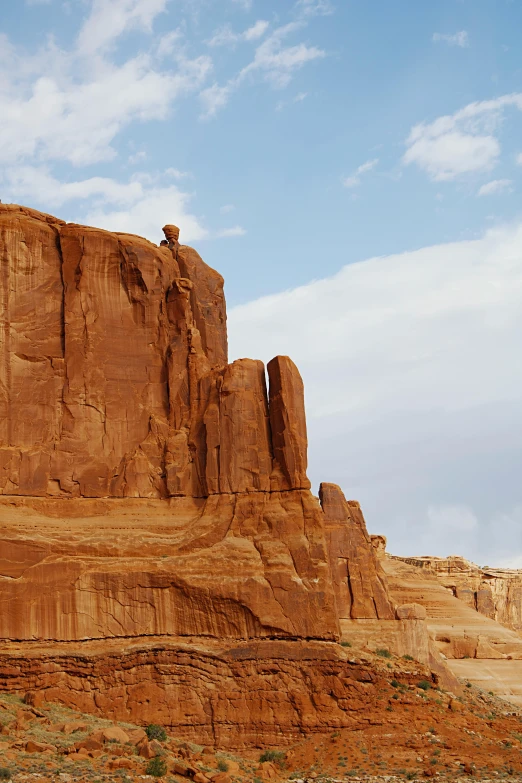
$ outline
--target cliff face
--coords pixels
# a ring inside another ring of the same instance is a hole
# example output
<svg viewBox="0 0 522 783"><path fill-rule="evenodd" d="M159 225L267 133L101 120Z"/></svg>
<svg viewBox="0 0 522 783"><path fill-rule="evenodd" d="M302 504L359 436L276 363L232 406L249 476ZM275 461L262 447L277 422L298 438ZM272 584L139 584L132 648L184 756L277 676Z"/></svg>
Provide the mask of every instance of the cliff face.
<svg viewBox="0 0 522 783"><path fill-rule="evenodd" d="M191 659L211 660L210 644L220 643L220 661L243 655L237 645L250 645L245 657L255 657L260 671L274 666L301 705L321 698L309 676L310 667L343 669L340 625L356 634L356 623L388 623L387 632L401 650L408 623L415 623L415 639L425 634L422 618L402 612L398 621L382 567L356 502L347 501L336 485L322 484L319 499L312 495L307 474L307 442L303 382L291 359L278 355L267 366L250 359L227 362L226 313L222 278L190 248L179 245L176 227L164 227L168 242L158 247L144 239L70 224L23 207L0 205L0 639L0 687L22 689L24 682L52 692L52 699L81 704L80 692L97 693L102 675L114 717L138 713L126 700L148 701L147 720L153 720L165 699L171 725L191 725L181 693ZM269 696L250 697L238 678L220 711L248 724L261 742L278 731ZM207 732L215 731L213 692L220 686L221 668L210 666L194 697ZM124 681L105 645L132 645L134 662ZM291 713L295 731L325 723L321 710L301 707ZM95 654L97 663L81 677L66 674L72 657ZM349 713L350 703L343 695L335 709ZM174 643L176 655L156 654ZM138 666L141 654L151 665ZM278 639L277 652L267 641Z"/></svg>
<svg viewBox="0 0 522 783"><path fill-rule="evenodd" d="M401 558L406 562L436 576L438 582L451 591L454 596L471 608L503 625L516 631L522 631L522 571L514 569L491 568L487 566L481 567L463 557L453 556L443 558L427 557Z"/></svg>

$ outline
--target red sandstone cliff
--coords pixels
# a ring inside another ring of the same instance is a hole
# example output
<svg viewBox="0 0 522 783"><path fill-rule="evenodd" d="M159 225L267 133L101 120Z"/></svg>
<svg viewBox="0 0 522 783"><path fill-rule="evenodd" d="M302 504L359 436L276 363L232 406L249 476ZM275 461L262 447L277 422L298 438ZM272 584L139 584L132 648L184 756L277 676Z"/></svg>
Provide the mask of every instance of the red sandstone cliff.
<svg viewBox="0 0 522 783"><path fill-rule="evenodd" d="M312 495L307 474L307 442L303 383L291 359L278 355L268 365L268 389L263 363L246 358L227 364L226 313L222 278L190 248L179 245L177 228L165 227L168 245L157 246L142 238L73 225L23 207L0 205L0 425L0 637L8 643L0 657L0 687L38 687L52 691L52 698L101 709L92 695L103 684L116 716L136 715L136 704L164 700L171 725L188 725L194 713L207 734L215 729L213 691L224 688L220 709L229 724L247 722L261 739L278 733L266 692L256 698L226 673L234 660L255 660L260 671L272 666L294 700L293 724L316 729L327 720L318 705L321 697L338 716L351 708L341 690L330 702L309 679L309 667L341 677L346 656L336 643L342 631L356 634L355 622L387 623L387 632L403 651L416 651L403 640L409 619L397 619L381 564L368 536L360 508L334 485L322 484L319 500ZM132 646L132 671L118 675L113 645ZM189 697L184 683L192 660L207 673ZM71 654L90 660L76 676ZM415 617L415 641L426 633L422 619Z"/></svg>

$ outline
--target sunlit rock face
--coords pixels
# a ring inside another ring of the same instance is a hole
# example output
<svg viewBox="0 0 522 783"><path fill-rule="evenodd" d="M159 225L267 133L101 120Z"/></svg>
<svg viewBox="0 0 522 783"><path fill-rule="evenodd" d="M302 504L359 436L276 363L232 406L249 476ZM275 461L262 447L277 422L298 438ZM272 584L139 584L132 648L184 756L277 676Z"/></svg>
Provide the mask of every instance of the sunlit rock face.
<svg viewBox="0 0 522 783"><path fill-rule="evenodd" d="M70 224L23 207L0 204L0 639L0 688L47 688L51 698L95 710L102 704L86 694L105 693L114 717L135 717L146 707L147 720L159 719L193 737L198 724L207 740L222 723L248 726L248 741L296 736L301 730L348 724L358 687L346 668L348 655L339 644L342 623L355 635L360 622L377 623L401 649L427 648L422 619L414 617L415 633L404 631L410 619L397 618L384 573L357 503L347 501L337 486L323 483L319 499L311 493L307 472L307 439L303 382L290 357L277 356L267 365L245 357L228 364L224 280L192 249L179 244L179 228L168 225L161 246L139 237ZM131 644L133 652L123 677L118 651ZM240 742L238 731L221 731L224 745ZM285 692L288 704L277 716L271 705ZM71 645L91 662L77 669Z"/></svg>

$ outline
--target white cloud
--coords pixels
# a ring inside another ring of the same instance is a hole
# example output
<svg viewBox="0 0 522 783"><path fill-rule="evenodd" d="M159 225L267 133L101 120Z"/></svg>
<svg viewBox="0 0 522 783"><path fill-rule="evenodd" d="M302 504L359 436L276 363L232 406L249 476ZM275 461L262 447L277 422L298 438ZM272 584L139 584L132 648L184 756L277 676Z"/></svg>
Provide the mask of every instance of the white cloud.
<svg viewBox="0 0 522 783"><path fill-rule="evenodd" d="M276 111L281 111L286 107L290 105L303 102L308 96L308 93L303 91L298 93L289 100L280 100L276 105Z"/></svg>
<svg viewBox="0 0 522 783"><path fill-rule="evenodd" d="M258 20L250 27L241 33L235 33L232 29L230 25L226 24L215 31L212 37L207 44L212 47L225 46L229 46L242 41L248 42L257 40L263 36L269 27L269 22L265 20Z"/></svg>
<svg viewBox="0 0 522 783"><path fill-rule="evenodd" d="M522 153L519 153L516 158L516 161L517 165L522 165Z"/></svg>
<svg viewBox="0 0 522 783"><path fill-rule="evenodd" d="M486 183L479 188L477 195L480 196L491 195L500 193L511 190L512 180L508 179L498 179Z"/></svg>
<svg viewBox="0 0 522 783"><path fill-rule="evenodd" d="M253 4L253 0L232 0L232 2L241 7L244 11L248 11L251 10Z"/></svg>
<svg viewBox="0 0 522 783"><path fill-rule="evenodd" d="M283 45L286 38L306 26L307 21L299 20L287 24L276 29L256 48L253 60L240 70L238 74L223 85L216 83L201 91L200 96L203 107L202 119L207 119L215 115L217 111L226 105L231 95L250 77L260 74L262 79L270 83L273 87L281 89L287 86L291 81L295 73L308 63L326 56L326 52L314 46L310 46L302 42L295 45ZM230 35L234 35L230 29L222 29L219 34L224 39Z"/></svg>
<svg viewBox="0 0 522 783"><path fill-rule="evenodd" d="M147 158L147 153L142 150L132 154L128 156L128 162L132 165L136 165L136 164L141 162Z"/></svg>
<svg viewBox="0 0 522 783"><path fill-rule="evenodd" d="M225 229L220 230L217 234L218 237L222 238L237 237L246 235L246 230L238 225L233 227Z"/></svg>
<svg viewBox="0 0 522 783"><path fill-rule="evenodd" d="M303 43L292 46L284 46L283 41L292 33L301 28L301 23L293 22L274 30L270 36L257 47L253 61L241 71L238 78L241 82L246 76L255 72L261 72L266 80L270 81L273 86L281 88L288 85L295 71L299 70L307 63L327 55L324 51L314 46L309 46Z"/></svg>
<svg viewBox="0 0 522 783"><path fill-rule="evenodd" d="M248 355L268 360L277 354L289 354L299 366L305 382L310 444L311 480L336 481L363 504L371 531L389 535L391 552L415 554L426 543L425 552L442 555L458 551L473 558L501 556L501 542L486 527L494 516L522 502L522 485L515 478L522 470L522 363L517 360L522 339L522 224L492 229L478 239L441 245L348 265L332 277L236 307L229 312L230 359ZM470 515L461 515L458 541L448 526L430 527L428 513L441 506L470 508L480 523L473 527ZM522 551L522 520L512 555Z"/></svg>
<svg viewBox="0 0 522 783"><path fill-rule="evenodd" d="M413 127L406 142L407 150L402 160L406 164L414 163L435 181L450 180L462 175L476 172L487 171L493 168L499 157L501 149L496 133L506 109L512 107L522 111L522 93L514 93L491 100L472 103L452 115L441 116L431 123L421 123Z"/></svg>
<svg viewBox="0 0 522 783"><path fill-rule="evenodd" d="M151 32L154 19L161 13L165 11L168 0L93 0L91 10L79 34L77 42L78 52L83 55L91 55L113 44L116 39L126 32L133 29L139 29Z"/></svg>
<svg viewBox="0 0 522 783"><path fill-rule="evenodd" d="M323 16L332 14L335 10L333 4L328 0L297 0L295 8L301 14L306 17L317 16Z"/></svg>
<svg viewBox="0 0 522 783"><path fill-rule="evenodd" d="M342 182L345 187L350 188L357 187L360 183L361 179L361 175L370 171L375 168L379 161L380 160L376 158L365 162L364 164L361 164L351 176L343 178Z"/></svg>
<svg viewBox="0 0 522 783"><path fill-rule="evenodd" d="M247 41L251 41L256 40L260 38L264 35L267 30L269 26L269 22L265 20L258 20L255 24L246 30L243 34L243 38Z"/></svg>
<svg viewBox="0 0 522 783"><path fill-rule="evenodd" d="M434 33L431 39L435 42L444 42L451 46L457 46L463 48L469 47L469 36L467 31L463 30L453 34L446 34Z"/></svg>
<svg viewBox="0 0 522 783"><path fill-rule="evenodd" d="M228 214L235 210L235 206L232 204L225 204L227 205L223 205L220 209L221 214Z"/></svg>
<svg viewBox="0 0 522 783"><path fill-rule="evenodd" d="M3 180L3 190L7 195L7 200L19 201L28 198L43 209L52 209L76 202L81 202L75 209L76 221L113 231L124 231L140 235L157 242L161 227L168 222L181 226L184 242L200 240L208 236L208 232L201 223L199 218L188 210L191 194L182 191L170 181L187 175L169 168L160 176L137 174L124 183L105 177L94 177L82 180L63 182L52 176L48 169L25 166L6 170Z"/></svg>
<svg viewBox="0 0 522 783"><path fill-rule="evenodd" d="M181 242L188 243L204 239L208 236L208 232L201 224L199 218L187 211L190 194L184 193L174 185L166 186L157 185L143 189L142 196L130 206L123 209L111 209L104 205L92 208L85 213L83 221L89 225L113 231L127 232L140 235L158 243L161 238L161 227L168 223L173 223L181 227Z"/></svg>
<svg viewBox="0 0 522 783"><path fill-rule="evenodd" d="M182 34L180 30L176 29L165 34L160 38L156 50L157 57L161 59L167 57L173 53L178 46L179 48L182 37Z"/></svg>
<svg viewBox="0 0 522 783"><path fill-rule="evenodd" d="M232 85L227 85L221 86L215 82L214 84L200 92L200 99L203 105L203 111L201 116L204 120L210 118L213 116L222 108L226 105L233 90Z"/></svg>
<svg viewBox="0 0 522 783"><path fill-rule="evenodd" d="M112 4L104 0L96 0L78 36L79 47L70 51L61 50L51 40L41 49L29 55L13 46L3 35L0 45L0 163L11 164L20 161L64 160L76 165L85 165L112 158L116 154L112 143L121 130L133 122L164 119L175 100L188 93L200 90L212 67L210 57L185 58L182 50L177 51L169 68L161 70L152 56L142 53L114 64L101 51L123 31L137 25L147 27L164 7L166 0L118 0ZM159 48L166 42L168 36L160 40ZM102 21L108 22L101 33Z"/></svg>

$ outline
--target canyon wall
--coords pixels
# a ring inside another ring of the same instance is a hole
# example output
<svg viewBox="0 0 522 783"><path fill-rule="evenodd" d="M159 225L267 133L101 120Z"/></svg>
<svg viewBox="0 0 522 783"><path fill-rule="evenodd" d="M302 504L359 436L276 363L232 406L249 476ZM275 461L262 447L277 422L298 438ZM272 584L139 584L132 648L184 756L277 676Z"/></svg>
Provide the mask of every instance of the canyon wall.
<svg viewBox="0 0 522 783"><path fill-rule="evenodd" d="M415 607L396 609L377 550L372 544L360 508L335 485L322 483L318 498L312 494L307 476L307 440L303 382L291 358L279 355L267 364L247 358L228 363L223 279L190 248L179 244L177 227L165 226L166 239L159 246L139 237L70 224L21 206L0 204L0 640L0 687L18 690L37 687L56 700L94 710L109 709L112 717L166 721L194 739L194 725L223 745L234 741L221 725L244 722L248 742L262 743L282 734L342 725L356 700L343 694L358 691L339 643L343 634L377 637L384 625L391 644L428 662L427 630ZM276 714L268 671L290 704L287 717ZM132 664L123 671L115 663L124 654ZM199 682L187 685L196 659ZM263 695L249 693L251 682Z"/></svg>
<svg viewBox="0 0 522 783"><path fill-rule="evenodd" d="M479 566L463 557L451 556L444 558L424 556L423 557L401 558L404 562L434 575L439 583L451 592L458 599L481 614L515 631L522 631L522 571L515 569L508 569Z"/></svg>

